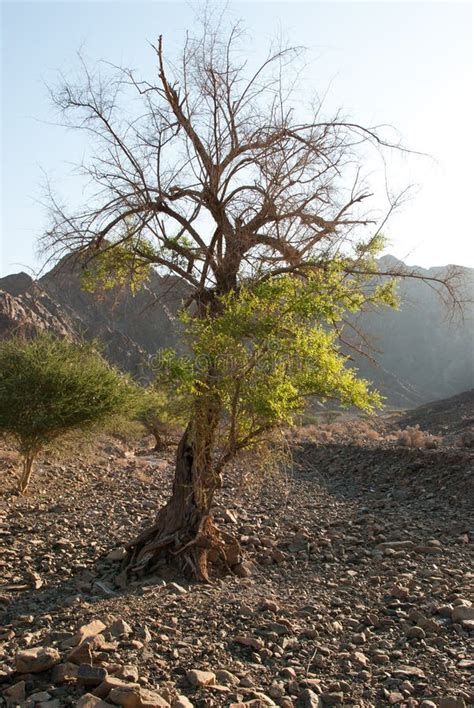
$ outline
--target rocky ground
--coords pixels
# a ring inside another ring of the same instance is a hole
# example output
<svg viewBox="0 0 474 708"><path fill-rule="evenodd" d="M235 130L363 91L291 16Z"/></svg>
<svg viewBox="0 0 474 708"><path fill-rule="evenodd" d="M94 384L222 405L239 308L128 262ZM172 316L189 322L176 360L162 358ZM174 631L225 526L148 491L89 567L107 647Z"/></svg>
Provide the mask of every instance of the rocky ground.
<svg viewBox="0 0 474 708"><path fill-rule="evenodd" d="M0 705L21 706L198 706L409 706L455 708L474 704L473 662L469 644L474 632L472 544L473 473L474 449L457 437L430 439L418 449L400 446L399 417L375 421L339 420L305 428L293 440L293 464L285 479L269 483L258 491L240 483L239 469L233 470L217 502L216 515L221 524L239 535L246 553L248 577L225 576L206 587L165 572L162 576L120 591L113 583L123 542L140 530L167 496L171 484L172 454L135 454L117 443L99 444L92 459L81 452L74 461L40 464L28 498L13 495L15 459L7 449L0 450ZM467 412L463 433L471 426Z"/></svg>
<svg viewBox="0 0 474 708"><path fill-rule="evenodd" d="M474 391L473 389L440 401L435 401L405 412L399 418L398 423L402 426L418 425L423 430L436 435L441 435L445 444L455 444L460 440L466 439L473 434L474 426Z"/></svg>

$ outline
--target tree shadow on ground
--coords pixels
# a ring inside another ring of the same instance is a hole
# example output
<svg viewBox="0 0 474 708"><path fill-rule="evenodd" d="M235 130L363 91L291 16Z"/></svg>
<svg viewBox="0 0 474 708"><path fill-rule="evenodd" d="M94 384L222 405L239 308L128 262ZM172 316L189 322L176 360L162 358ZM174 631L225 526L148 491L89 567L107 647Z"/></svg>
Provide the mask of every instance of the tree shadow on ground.
<svg viewBox="0 0 474 708"><path fill-rule="evenodd" d="M85 616L89 605L97 605L105 613L109 611L108 605L113 602L122 600L126 602L131 598L138 599L145 593L161 589L162 585L159 580L172 580L177 583L184 582L189 585L190 581L179 574L178 569L173 569L172 575L161 578L155 576L131 583L125 588L112 587L109 573L105 577L103 572L96 567L102 558L98 557L95 562L88 570L94 576L91 581L92 591L80 590L80 583L83 579L84 569L80 568L71 576L60 580L56 585L47 584L38 589L33 587L21 590L6 604L0 603L0 627L10 624L14 618L24 615L32 615L37 619L43 616L61 611L67 612L69 607L73 613L73 608L83 603ZM117 575L121 566L117 562ZM0 586L0 598L2 589Z"/></svg>
<svg viewBox="0 0 474 708"><path fill-rule="evenodd" d="M472 499L472 464L474 457L473 451L460 448L416 449L401 447L383 447L333 443L321 444L305 441L294 450L293 457L295 478L301 480L314 480L334 496L348 500L365 500L369 502L371 498L390 495L401 502L405 499L412 502L416 493L426 496L432 495L443 503L449 495L455 495L459 505L469 507Z"/></svg>
<svg viewBox="0 0 474 708"><path fill-rule="evenodd" d="M293 477L296 482L319 485L338 500L355 502L369 509L389 505L414 515L422 512L427 519L430 515L439 523L444 511L449 507L455 509L460 519L469 518L472 496L472 463L474 451L457 448L445 448L430 450L334 443L318 444L305 440L293 450ZM103 614L109 612L111 603L116 610L117 601L126 603L131 598L137 599L158 587L158 578L131 585L124 589L113 588L113 594L102 591L94 584L92 593L79 588L85 571L83 565L53 585L47 584L38 589L32 587L19 590L7 604L0 603L0 626L7 625L15 618L22 615L33 615L38 618L59 612L66 614L70 606L72 615L77 596L81 594L84 605L84 615L88 615L88 605L97 606ZM97 567L104 555L97 555L88 569L93 576L92 583L103 580L103 571ZM164 580L184 581L177 570ZM7 589L0 587L0 597ZM119 573L119 562L114 570ZM111 583L106 577L106 585Z"/></svg>

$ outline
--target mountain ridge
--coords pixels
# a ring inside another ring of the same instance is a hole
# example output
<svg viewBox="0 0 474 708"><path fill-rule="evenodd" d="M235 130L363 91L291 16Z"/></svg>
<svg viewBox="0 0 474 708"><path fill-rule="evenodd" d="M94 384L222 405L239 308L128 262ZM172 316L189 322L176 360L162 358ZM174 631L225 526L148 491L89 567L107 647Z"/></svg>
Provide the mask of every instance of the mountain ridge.
<svg viewBox="0 0 474 708"><path fill-rule="evenodd" d="M0 278L0 339L17 334L32 336L36 331L46 330L73 340L83 338L101 340L108 360L145 382L150 376L148 361L160 348L172 346L180 348L179 324L175 315L187 294L187 288L174 276L163 277L154 271L133 297L127 287L117 287L110 290L100 289L93 294L82 289L81 273L73 261L65 259L36 281L23 271ZM450 322L439 298L427 284L419 280L404 280L399 286L402 305L398 311L386 310L359 314L351 323L364 334L352 340L363 347L363 339L367 337L373 346L375 362L348 349L353 365L380 390L389 406L406 408L453 395L474 387L474 312L471 302L465 307L464 321ZM474 269L463 268L466 292L471 298L474 291ZM449 266L416 269L422 275L445 275ZM382 256L379 263L383 268L405 265L393 256Z"/></svg>

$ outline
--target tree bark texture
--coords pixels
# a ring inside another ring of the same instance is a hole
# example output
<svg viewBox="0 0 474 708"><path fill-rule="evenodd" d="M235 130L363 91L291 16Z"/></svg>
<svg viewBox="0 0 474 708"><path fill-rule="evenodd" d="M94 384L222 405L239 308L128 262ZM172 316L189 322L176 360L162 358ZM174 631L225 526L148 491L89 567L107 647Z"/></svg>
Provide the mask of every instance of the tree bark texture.
<svg viewBox="0 0 474 708"><path fill-rule="evenodd" d="M209 582L209 563L217 563L227 570L240 563L240 545L231 535L218 530L212 518L211 509L214 495L221 485L220 476L213 470L211 454L219 414L209 405L204 411L200 411L186 429L178 445L174 480L171 498L158 513L154 524L128 545L128 554L118 580L119 584L131 578L152 574L163 559L169 564L176 564L195 579Z"/></svg>

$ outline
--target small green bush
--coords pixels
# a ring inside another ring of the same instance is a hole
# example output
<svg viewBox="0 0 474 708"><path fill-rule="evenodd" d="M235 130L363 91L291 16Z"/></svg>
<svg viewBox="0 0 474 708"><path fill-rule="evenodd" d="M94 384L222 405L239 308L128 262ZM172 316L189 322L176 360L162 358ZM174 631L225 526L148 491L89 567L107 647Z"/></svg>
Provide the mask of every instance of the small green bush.
<svg viewBox="0 0 474 708"><path fill-rule="evenodd" d="M137 408L135 416L149 434L155 438L155 450L159 451L165 449L172 434L184 426L187 412L184 398L177 393L173 395L164 388L160 388L156 385L143 390Z"/></svg>
<svg viewBox="0 0 474 708"><path fill-rule="evenodd" d="M35 458L43 447L50 444L64 434L76 429L89 429L102 423L114 415L122 413L135 405L136 391L127 378L109 365L99 354L94 344L73 344L65 340L59 340L47 334L42 334L30 341L16 338L0 343L0 432L10 435L15 441L22 460L23 467L19 484L19 492L24 493L28 487Z"/></svg>

